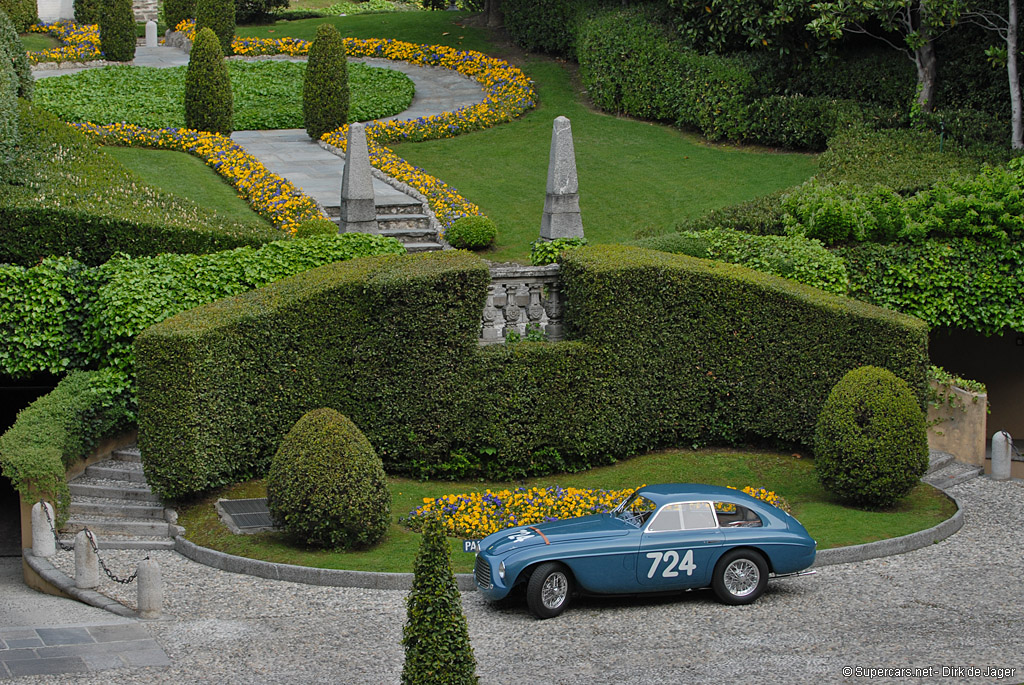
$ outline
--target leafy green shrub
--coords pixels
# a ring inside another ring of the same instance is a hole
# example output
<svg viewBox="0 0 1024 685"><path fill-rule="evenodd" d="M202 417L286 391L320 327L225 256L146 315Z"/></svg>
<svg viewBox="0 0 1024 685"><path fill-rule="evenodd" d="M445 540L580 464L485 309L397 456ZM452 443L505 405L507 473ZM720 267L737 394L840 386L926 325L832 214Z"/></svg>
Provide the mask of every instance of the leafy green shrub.
<svg viewBox="0 0 1024 685"><path fill-rule="evenodd" d="M576 35L578 19L590 3L585 0L551 0L547 2L539 3L534 0L505 0L502 5L505 26L514 42L527 51L548 53L557 56L573 58L576 56Z"/></svg>
<svg viewBox="0 0 1024 685"><path fill-rule="evenodd" d="M196 14L196 0L165 0L162 4L165 24L173 29L183 20L195 18Z"/></svg>
<svg viewBox="0 0 1024 685"><path fill-rule="evenodd" d="M289 8L289 0L234 0L236 24L248 24L265 23L271 21L278 10Z"/></svg>
<svg viewBox="0 0 1024 685"><path fill-rule="evenodd" d="M189 128L229 135L233 129L232 121L233 111L232 91L228 73L217 37L211 29L205 28L198 32L191 51L185 82L184 101L185 125Z"/></svg>
<svg viewBox="0 0 1024 685"><path fill-rule="evenodd" d="M588 239L580 237L563 238L551 240L537 240L531 243L530 261L533 266L540 266L555 263L565 251L586 245Z"/></svg>
<svg viewBox="0 0 1024 685"><path fill-rule="evenodd" d="M0 11L6 14L12 23L17 33L24 33L28 31L31 25L38 23L37 6L37 0L0 0Z"/></svg>
<svg viewBox="0 0 1024 685"><path fill-rule="evenodd" d="M740 265L765 273L772 274L841 295L846 294L848 289L848 279L843 261L823 247L817 240L787 236L758 236L723 228L699 232L676 233L635 241L635 246L667 252L686 254L694 257L712 259Z"/></svg>
<svg viewBox="0 0 1024 685"><path fill-rule="evenodd" d="M723 227L757 235L781 235L785 233L783 222L784 213L781 199L789 190L780 191L738 204L710 211L699 217L680 221L676 226L677 232L700 231Z"/></svg>
<svg viewBox="0 0 1024 685"><path fill-rule="evenodd" d="M310 48L303 86L303 120L307 134L316 141L324 134L348 123L350 97L346 54L340 33L332 24L323 23L317 29L316 36Z"/></svg>
<svg viewBox="0 0 1024 685"><path fill-rule="evenodd" d="M352 418L367 435L390 472L425 478L469 467L494 480L584 469L664 445L734 443L758 438L810 446L818 410L832 386L849 369L866 364L891 366L924 396L928 328L920 321L738 266L629 247L598 245L565 252L560 267L569 343L527 342L479 347L479 327L490 278L486 263L465 251L382 257L327 265L244 294L185 311L145 330L135 340L140 406L140 444L147 455L147 477L155 491L174 498L263 473L287 429L311 407L330 407ZM203 420L215 411L218 422Z"/></svg>
<svg viewBox="0 0 1024 685"><path fill-rule="evenodd" d="M881 244L865 243L845 246L835 250L845 263L850 280L850 296L864 301L919 317L935 328L945 326L973 331L986 335L998 334L1005 329L1024 330L1024 279L1020 279L1020 264L1024 263L1024 244L986 244L966 239L955 239L946 241L929 240L911 244Z"/></svg>
<svg viewBox="0 0 1024 685"><path fill-rule="evenodd" d="M497 228L492 219L484 216L465 216L456 220L445 232L444 239L457 249L482 250L492 245L497 236Z"/></svg>
<svg viewBox="0 0 1024 685"><path fill-rule="evenodd" d="M136 34L132 0L100 0L99 13L99 21L101 49L106 60L118 62L128 62L134 59L136 46Z"/></svg>
<svg viewBox="0 0 1024 685"><path fill-rule="evenodd" d="M946 137L969 148L978 147L987 152L993 149L1006 151L1011 132L1010 118L1006 116L998 117L984 111L969 109L946 109L922 114L920 118L921 125L937 134L944 132ZM1005 95L999 99L1005 99Z"/></svg>
<svg viewBox="0 0 1024 685"><path fill-rule="evenodd" d="M13 68L2 52L0 52L0 185L6 194L6 183L15 176L15 165L19 155L20 134L19 130L17 93L18 85L18 79Z"/></svg>
<svg viewBox="0 0 1024 685"><path fill-rule="evenodd" d="M865 127L852 127L830 138L828 149L820 156L818 178L832 184L844 182L863 187L870 187L881 184L901 194L908 194L924 189L954 173L978 173L982 162L976 155L970 154L950 140L945 141L940 150L940 138L931 132L911 129L871 130Z"/></svg>
<svg viewBox="0 0 1024 685"><path fill-rule="evenodd" d="M34 82L29 61L23 45L13 24L4 12L0 9L0 56L6 55L10 61L17 78L17 96L30 101L33 94ZM15 116L17 110L13 108Z"/></svg>
<svg viewBox="0 0 1024 685"><path fill-rule="evenodd" d="M381 236L337 233L329 236L273 242L256 249L246 248L206 255L182 255L170 254L134 259L121 256L93 269L68 258L48 258L36 267L0 266L0 374L21 377L42 371L54 373L95 365L117 368L130 375L134 373L133 339L145 328L183 310L233 294L246 291L323 264L376 254L401 254L406 251L396 239Z"/></svg>
<svg viewBox="0 0 1024 685"><path fill-rule="evenodd" d="M929 457L925 416L919 400L903 381L886 369L866 366L851 370L836 384L823 405L817 422L814 445L816 474L823 487L838 498L859 506L881 508L892 506L913 489L927 470Z"/></svg>
<svg viewBox="0 0 1024 685"><path fill-rule="evenodd" d="M258 245L282 238L280 232L264 222L240 223L226 220L218 214L144 184L82 134L43 110L21 101L19 108L19 125L22 153L18 164L24 182L6 187L0 195L0 262L31 265L50 255L69 255L91 266L103 263L119 252L137 256L171 252L209 253L242 245Z"/></svg>
<svg viewBox="0 0 1024 685"><path fill-rule="evenodd" d="M421 0L421 5L424 10L432 11L441 10L445 10L447 6L447 0Z"/></svg>
<svg viewBox="0 0 1024 685"><path fill-rule="evenodd" d="M413 585L407 600L407 620L403 630L403 645L405 649L405 659L401 679L402 685L477 684L475 656L470 642L467 622L462 609L461 598L452 569L451 552L447 538L437 517L429 517L424 523L421 543L414 567Z"/></svg>
<svg viewBox="0 0 1024 685"><path fill-rule="evenodd" d="M113 370L85 371L75 371L67 375L52 392L38 399L19 413L16 422L0 438L0 471L27 500L44 497L55 504L59 520L66 517L70 500L65 472L68 467L89 454L102 439L126 430L132 422L134 405L127 379Z"/></svg>
<svg viewBox="0 0 1024 685"><path fill-rule="evenodd" d="M788 234L817 239L828 245L852 241L890 242L905 235L906 219L903 199L884 186L877 185L866 190L844 183L831 185L812 178L783 198L784 222Z"/></svg>
<svg viewBox="0 0 1024 685"><path fill-rule="evenodd" d="M329 219L322 217L308 220L298 226L295 232L295 238L305 238L322 235L333 235L338 234L338 225Z"/></svg>
<svg viewBox="0 0 1024 685"><path fill-rule="evenodd" d="M214 32L219 42L221 58L234 54L231 45L234 36L236 24L235 15L235 0L196 0L196 24L195 28L197 40L203 28L209 28Z"/></svg>
<svg viewBox="0 0 1024 685"><path fill-rule="evenodd" d="M271 463L267 481L267 503L272 517L288 534L306 545L335 549L358 549L373 546L385 535L390 524L390 493L382 463L366 437L350 419L331 409L323 408L307 412L284 437Z"/></svg>
<svg viewBox="0 0 1024 685"><path fill-rule="evenodd" d="M835 132L844 130L860 121L862 115L858 104L849 100L837 100L826 97L774 96L755 100L749 107L750 125L747 140L767 145L776 145L796 149L824 150L829 139Z"/></svg>
<svg viewBox="0 0 1024 685"><path fill-rule="evenodd" d="M102 0L74 0L73 5L74 19L76 24L83 25L91 25L100 23L100 19Z"/></svg>
<svg viewBox="0 0 1024 685"><path fill-rule="evenodd" d="M688 50L676 39L670 36L642 9L608 10L582 21L578 34L580 77L589 95L600 108L642 118L671 122L682 127L695 128L710 140L742 139L748 130L747 104L756 88L755 80L740 59L712 55L701 55Z"/></svg>

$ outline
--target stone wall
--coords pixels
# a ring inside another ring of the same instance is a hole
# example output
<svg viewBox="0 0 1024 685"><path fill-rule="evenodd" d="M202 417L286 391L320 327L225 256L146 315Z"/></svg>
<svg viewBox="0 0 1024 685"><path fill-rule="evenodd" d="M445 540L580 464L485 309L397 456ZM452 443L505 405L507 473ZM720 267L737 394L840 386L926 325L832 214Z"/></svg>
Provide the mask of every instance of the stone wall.
<svg viewBox="0 0 1024 685"><path fill-rule="evenodd" d="M511 266L491 268L491 280L481 322L480 344L503 343L510 333L517 334L524 339L529 331L536 328L545 334L546 340L554 342L564 339L563 319L564 301L560 286L559 265L554 264L538 267Z"/></svg>
<svg viewBox="0 0 1024 685"><path fill-rule="evenodd" d="M42 23L50 23L62 20L74 20L73 0L37 0L37 10L39 18ZM136 22L144 22L152 20L157 20L159 0L133 0L133 8Z"/></svg>
<svg viewBox="0 0 1024 685"><path fill-rule="evenodd" d="M945 388L932 381L932 387L946 400L937 406L928 406L928 442L930 448L954 455L959 461L980 466L985 464L987 441L987 395L969 392L956 387Z"/></svg>

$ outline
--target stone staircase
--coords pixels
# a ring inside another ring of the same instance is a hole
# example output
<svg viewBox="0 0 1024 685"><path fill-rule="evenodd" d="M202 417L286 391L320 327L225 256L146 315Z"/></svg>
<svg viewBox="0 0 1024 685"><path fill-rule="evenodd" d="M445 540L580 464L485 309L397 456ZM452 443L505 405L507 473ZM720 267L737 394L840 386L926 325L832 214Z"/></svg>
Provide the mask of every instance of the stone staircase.
<svg viewBox="0 0 1024 685"><path fill-rule="evenodd" d="M930 461L928 470L921 480L937 488L944 490L977 477L983 473L983 467L957 462L952 454L931 450L930 455Z"/></svg>
<svg viewBox="0 0 1024 685"><path fill-rule="evenodd" d="M68 482L71 495L69 518L61 532L62 543L71 544L76 533L86 528L95 533L100 549L169 549L174 547L173 537L178 531L173 510L165 509L157 496L152 493L146 483L138 448L133 446L114 451L110 459L89 465L82 474Z"/></svg>
<svg viewBox="0 0 1024 685"><path fill-rule="evenodd" d="M407 202L380 203L376 205L379 234L396 238L405 246L408 252L434 251L444 249L435 230L430 228L429 216L423 212L423 205L409 197ZM335 223L339 222L340 206L325 206L324 208L328 215Z"/></svg>

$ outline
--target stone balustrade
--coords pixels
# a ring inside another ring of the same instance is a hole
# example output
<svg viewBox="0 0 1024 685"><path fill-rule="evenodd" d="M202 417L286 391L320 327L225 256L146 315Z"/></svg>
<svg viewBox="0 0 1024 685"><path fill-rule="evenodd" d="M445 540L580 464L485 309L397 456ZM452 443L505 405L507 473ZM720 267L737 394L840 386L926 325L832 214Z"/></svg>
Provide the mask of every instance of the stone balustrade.
<svg viewBox="0 0 1024 685"><path fill-rule="evenodd" d="M559 341L564 339L563 317L564 313L564 299L561 289L558 264L538 267L526 266L491 267L491 280L481 322L480 345L503 343L511 332L525 339L530 330L540 330L548 341Z"/></svg>

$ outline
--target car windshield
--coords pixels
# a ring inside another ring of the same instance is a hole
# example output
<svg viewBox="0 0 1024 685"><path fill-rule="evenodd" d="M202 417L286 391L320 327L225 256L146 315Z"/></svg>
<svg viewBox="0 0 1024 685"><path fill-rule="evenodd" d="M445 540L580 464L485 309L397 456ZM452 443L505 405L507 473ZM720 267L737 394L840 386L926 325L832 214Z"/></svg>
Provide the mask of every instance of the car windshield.
<svg viewBox="0 0 1024 685"><path fill-rule="evenodd" d="M619 504L613 512L614 516L635 527L640 527L650 516L656 508L654 503L639 493L635 493Z"/></svg>

